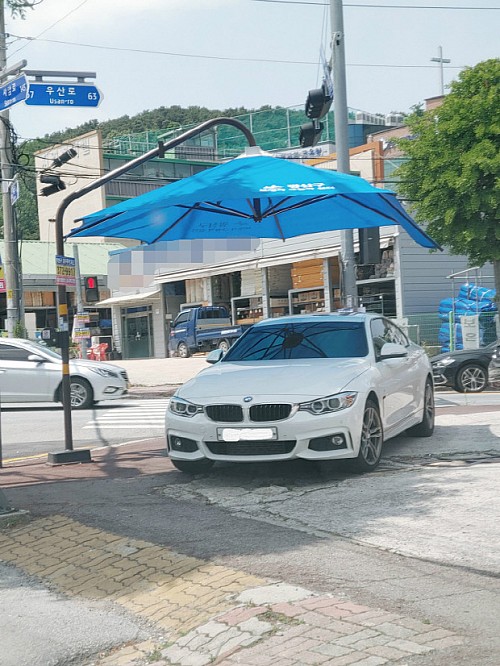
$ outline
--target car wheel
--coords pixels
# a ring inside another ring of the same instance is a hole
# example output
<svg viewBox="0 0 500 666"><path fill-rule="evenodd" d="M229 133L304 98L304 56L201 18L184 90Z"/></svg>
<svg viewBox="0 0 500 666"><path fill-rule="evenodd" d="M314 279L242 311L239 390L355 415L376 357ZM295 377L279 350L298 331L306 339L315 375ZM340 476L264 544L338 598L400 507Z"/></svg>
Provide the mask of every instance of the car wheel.
<svg viewBox="0 0 500 666"><path fill-rule="evenodd" d="M218 345L218 349L222 350L224 354L228 351L230 347L230 342L226 339L222 339L224 340L220 340Z"/></svg>
<svg viewBox="0 0 500 666"><path fill-rule="evenodd" d="M71 409L87 409L93 405L93 391L91 385L84 378L71 378L70 388L71 402Z"/></svg>
<svg viewBox="0 0 500 666"><path fill-rule="evenodd" d="M376 468L380 461L383 443L383 428L378 406L374 401L368 399L364 411L359 453L357 457L351 464L352 469L358 473L363 473L368 472Z"/></svg>
<svg viewBox="0 0 500 666"><path fill-rule="evenodd" d="M488 378L486 369L477 364L469 363L460 368L456 378L456 390L463 393L473 393L482 391L487 387Z"/></svg>
<svg viewBox="0 0 500 666"><path fill-rule="evenodd" d="M190 352L188 347L185 342L180 342L177 348L177 353L180 358L187 358L190 356Z"/></svg>
<svg viewBox="0 0 500 666"><path fill-rule="evenodd" d="M425 386L423 420L418 424L408 429L407 433L412 436L421 437L430 437L434 431L435 414L434 393L432 384L428 379Z"/></svg>
<svg viewBox="0 0 500 666"><path fill-rule="evenodd" d="M180 471L185 473L192 474L198 474L206 472L214 465L214 461L205 458L200 460L190 461L171 459L173 466Z"/></svg>

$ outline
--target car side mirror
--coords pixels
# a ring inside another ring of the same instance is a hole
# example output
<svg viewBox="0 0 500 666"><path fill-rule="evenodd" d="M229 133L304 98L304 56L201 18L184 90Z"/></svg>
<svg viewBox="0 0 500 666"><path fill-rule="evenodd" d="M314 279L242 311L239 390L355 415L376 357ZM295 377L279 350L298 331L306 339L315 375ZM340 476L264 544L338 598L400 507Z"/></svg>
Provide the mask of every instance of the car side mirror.
<svg viewBox="0 0 500 666"><path fill-rule="evenodd" d="M385 360L391 358L401 358L407 356L407 349L403 345L395 343L385 343L382 347L380 352L380 356L381 360Z"/></svg>
<svg viewBox="0 0 500 666"><path fill-rule="evenodd" d="M210 364L214 364L220 361L224 355L224 351L221 349L215 349L208 354L206 358L206 362Z"/></svg>
<svg viewBox="0 0 500 666"><path fill-rule="evenodd" d="M43 357L36 354L30 354L27 360L31 362L38 363L45 363L46 359Z"/></svg>

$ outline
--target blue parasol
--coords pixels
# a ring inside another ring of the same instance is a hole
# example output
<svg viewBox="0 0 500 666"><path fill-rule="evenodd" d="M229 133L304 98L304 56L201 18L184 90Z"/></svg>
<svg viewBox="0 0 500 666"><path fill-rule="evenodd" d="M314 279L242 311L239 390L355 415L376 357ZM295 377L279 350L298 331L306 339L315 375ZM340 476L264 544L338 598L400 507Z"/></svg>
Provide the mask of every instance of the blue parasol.
<svg viewBox="0 0 500 666"><path fill-rule="evenodd" d="M440 248L406 212L392 192L374 187L362 178L295 163L288 160L261 154L252 156L244 156L82 218L83 224L69 233L67 237L98 236L135 239L149 244L161 241L207 238L289 238L301 235L335 230L400 225L419 244L428 248Z"/></svg>

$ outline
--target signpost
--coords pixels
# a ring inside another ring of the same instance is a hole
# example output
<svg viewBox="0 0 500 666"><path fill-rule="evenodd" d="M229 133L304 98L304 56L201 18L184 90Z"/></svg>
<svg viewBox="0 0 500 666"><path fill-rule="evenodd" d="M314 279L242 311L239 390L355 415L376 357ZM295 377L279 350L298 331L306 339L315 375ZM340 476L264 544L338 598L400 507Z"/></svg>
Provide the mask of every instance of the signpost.
<svg viewBox="0 0 500 666"><path fill-rule="evenodd" d="M9 108L9 107L26 99L28 92L28 83L25 75L23 74L7 82L0 86L0 111L3 111Z"/></svg>
<svg viewBox="0 0 500 666"><path fill-rule="evenodd" d="M97 107L102 100L102 94L96 86L92 84L74 83L29 82L29 89L25 101L26 105L45 106Z"/></svg>

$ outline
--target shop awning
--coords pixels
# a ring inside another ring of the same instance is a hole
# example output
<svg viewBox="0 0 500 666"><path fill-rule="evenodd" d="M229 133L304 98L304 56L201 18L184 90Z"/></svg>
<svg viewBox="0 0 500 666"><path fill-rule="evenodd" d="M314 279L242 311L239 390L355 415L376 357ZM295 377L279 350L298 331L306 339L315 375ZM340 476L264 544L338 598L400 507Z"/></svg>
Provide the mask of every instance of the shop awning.
<svg viewBox="0 0 500 666"><path fill-rule="evenodd" d="M108 307L114 305L120 305L118 304L129 305L135 303L143 303L148 300L154 301L158 301L160 297L161 287L156 287L155 289L144 291L139 293L112 297L101 301L95 304L98 307Z"/></svg>

